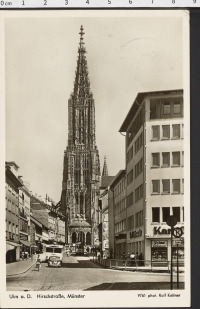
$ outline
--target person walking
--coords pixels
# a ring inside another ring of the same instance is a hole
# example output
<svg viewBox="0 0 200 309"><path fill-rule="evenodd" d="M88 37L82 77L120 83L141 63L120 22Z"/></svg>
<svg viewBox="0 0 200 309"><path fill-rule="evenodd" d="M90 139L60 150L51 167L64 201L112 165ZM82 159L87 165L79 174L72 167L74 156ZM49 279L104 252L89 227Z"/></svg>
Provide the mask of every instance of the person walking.
<svg viewBox="0 0 200 309"><path fill-rule="evenodd" d="M135 262L137 268L138 266L138 252L136 252L135 258Z"/></svg>
<svg viewBox="0 0 200 309"><path fill-rule="evenodd" d="M130 256L131 262L131 266L134 266L135 264L135 254L133 253L132 252Z"/></svg>

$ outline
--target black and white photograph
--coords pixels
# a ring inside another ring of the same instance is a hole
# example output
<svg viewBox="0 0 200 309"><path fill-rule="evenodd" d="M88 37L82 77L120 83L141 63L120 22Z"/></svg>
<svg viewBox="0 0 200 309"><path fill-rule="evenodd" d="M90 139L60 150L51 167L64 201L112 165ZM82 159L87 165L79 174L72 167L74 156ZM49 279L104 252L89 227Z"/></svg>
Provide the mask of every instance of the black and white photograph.
<svg viewBox="0 0 200 309"><path fill-rule="evenodd" d="M190 121L189 56L189 12L185 10L107 10L33 11L0 11L0 36L1 90L1 145L5 150L1 166L6 175L1 180L1 260L2 265L1 288L4 299L2 303L5 308L30 308L161 307L186 307L190 304Z"/></svg>

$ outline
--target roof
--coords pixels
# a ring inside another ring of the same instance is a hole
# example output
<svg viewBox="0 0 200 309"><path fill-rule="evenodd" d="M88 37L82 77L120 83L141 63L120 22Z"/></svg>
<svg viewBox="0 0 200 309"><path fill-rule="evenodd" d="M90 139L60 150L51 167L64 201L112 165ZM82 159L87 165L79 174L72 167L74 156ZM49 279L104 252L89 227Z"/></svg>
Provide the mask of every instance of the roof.
<svg viewBox="0 0 200 309"><path fill-rule="evenodd" d="M113 180L110 184L110 187L114 187L116 184L117 183L118 183L120 179L124 177L126 174L126 170L120 170L116 176L115 176Z"/></svg>
<svg viewBox="0 0 200 309"><path fill-rule="evenodd" d="M136 97L128 113L119 130L119 132L126 132L131 121L132 121L133 117L133 116L137 111L139 109L140 105L145 97L149 95L153 96L154 95L166 95L171 93L176 94L178 93L183 94L183 89L178 89L176 90L167 90L161 91L143 92L139 92Z"/></svg>
<svg viewBox="0 0 200 309"><path fill-rule="evenodd" d="M101 179L101 183L100 188L107 188L108 186L114 178L116 176L102 176Z"/></svg>
<svg viewBox="0 0 200 309"><path fill-rule="evenodd" d="M8 179L17 187L18 187L18 188L23 186L22 182L16 177L12 171L11 171L9 166L7 166L6 169L6 183Z"/></svg>
<svg viewBox="0 0 200 309"><path fill-rule="evenodd" d="M42 228L43 224L31 215L30 218L30 220L40 227Z"/></svg>
<svg viewBox="0 0 200 309"><path fill-rule="evenodd" d="M91 227L91 226L88 222L83 220L84 219L80 220L77 219L73 220L71 224L68 226L73 227L80 227L78 228L87 227Z"/></svg>

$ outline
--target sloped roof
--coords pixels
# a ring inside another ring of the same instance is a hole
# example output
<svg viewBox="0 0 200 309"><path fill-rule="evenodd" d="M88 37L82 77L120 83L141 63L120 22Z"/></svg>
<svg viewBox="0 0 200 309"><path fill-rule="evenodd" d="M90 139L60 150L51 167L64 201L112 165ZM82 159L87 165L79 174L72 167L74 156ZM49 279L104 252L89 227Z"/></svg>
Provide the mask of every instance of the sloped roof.
<svg viewBox="0 0 200 309"><path fill-rule="evenodd" d="M105 188L107 188L110 183L114 178L116 176L102 176L101 178L101 182L100 189Z"/></svg>

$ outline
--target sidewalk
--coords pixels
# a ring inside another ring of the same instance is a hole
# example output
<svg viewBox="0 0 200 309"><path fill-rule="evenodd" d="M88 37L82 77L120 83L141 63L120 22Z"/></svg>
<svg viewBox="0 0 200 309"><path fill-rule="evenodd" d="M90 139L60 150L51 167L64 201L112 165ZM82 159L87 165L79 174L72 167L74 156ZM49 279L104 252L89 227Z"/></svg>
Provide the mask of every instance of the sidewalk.
<svg viewBox="0 0 200 309"><path fill-rule="evenodd" d="M22 260L15 262L6 264L6 276L20 275L21 274L25 273L27 271L36 263L37 255L33 255L33 256L26 260Z"/></svg>
<svg viewBox="0 0 200 309"><path fill-rule="evenodd" d="M91 259L93 262L101 266L101 267L108 268L116 270L139 272L154 273L165 273L169 274L170 272L170 265L169 267L165 266L166 267L158 266L147 265L145 266L131 266L117 265L113 265L113 263L110 263L110 260L101 260L100 263L96 260L98 259ZM184 267L179 267L179 273L183 274L185 270L184 271ZM173 267L173 272L176 273L176 267Z"/></svg>

